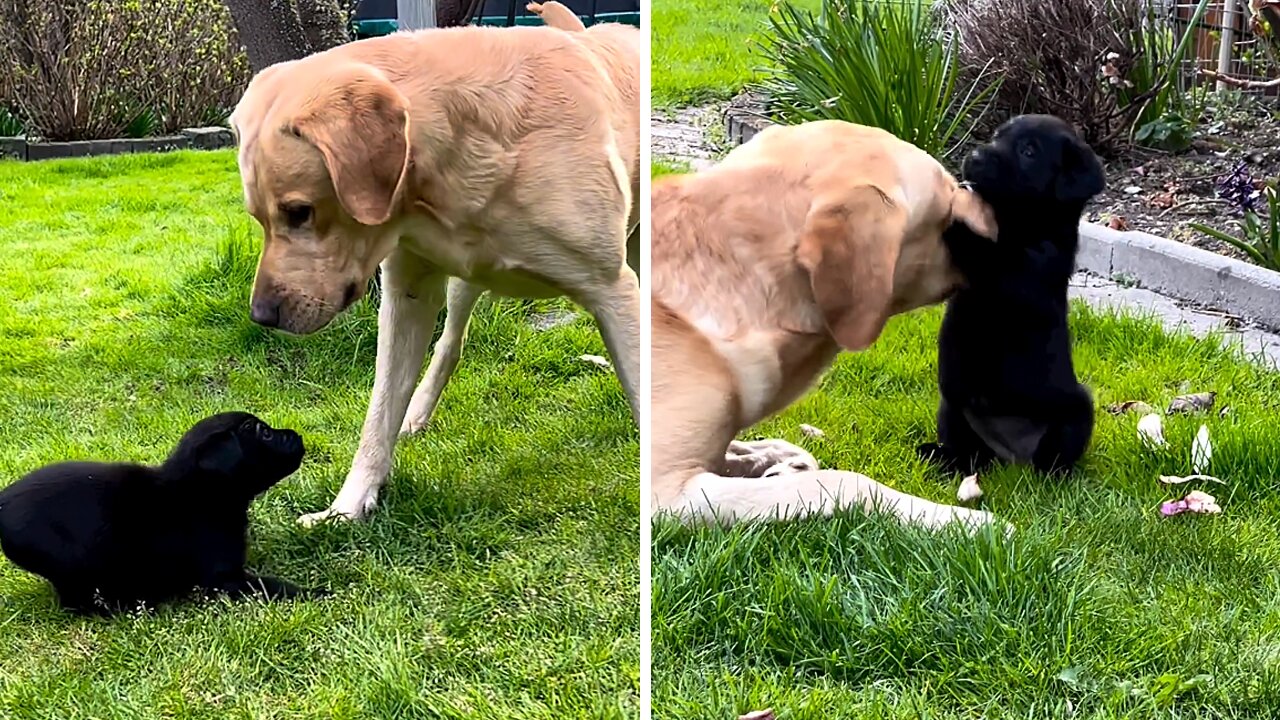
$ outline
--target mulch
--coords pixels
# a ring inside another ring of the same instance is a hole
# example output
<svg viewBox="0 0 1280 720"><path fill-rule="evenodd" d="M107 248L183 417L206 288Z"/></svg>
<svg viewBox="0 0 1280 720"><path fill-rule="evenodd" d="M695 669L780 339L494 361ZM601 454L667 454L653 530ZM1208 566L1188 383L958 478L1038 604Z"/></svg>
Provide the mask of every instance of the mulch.
<svg viewBox="0 0 1280 720"><path fill-rule="evenodd" d="M1108 188L1087 209L1087 219L1120 230L1141 231L1239 259L1248 259L1243 253L1228 245L1190 228L1188 223L1197 222L1239 237L1241 211L1218 196L1217 187L1221 179L1243 165L1245 174L1259 186L1263 180L1280 178L1280 108L1255 107L1247 110L1239 110L1210 121L1199 129L1191 150L1179 155L1137 148L1107 164Z"/></svg>

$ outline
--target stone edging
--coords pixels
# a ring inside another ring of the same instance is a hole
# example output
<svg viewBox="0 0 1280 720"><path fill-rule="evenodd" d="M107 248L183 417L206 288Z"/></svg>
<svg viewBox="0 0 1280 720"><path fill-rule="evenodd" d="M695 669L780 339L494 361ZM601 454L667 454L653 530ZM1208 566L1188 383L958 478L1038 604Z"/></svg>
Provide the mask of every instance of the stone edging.
<svg viewBox="0 0 1280 720"><path fill-rule="evenodd" d="M1133 284L1175 299L1229 313L1273 330L1280 330L1280 273L1191 246L1138 231L1121 232L1083 221L1080 226L1080 249L1077 262L1079 269L1110 279ZM773 122L756 114L731 107L725 114L725 126L730 143L736 145L747 141Z"/></svg>
<svg viewBox="0 0 1280 720"><path fill-rule="evenodd" d="M230 129L217 126L182 129L178 135L135 139L123 139L59 142L32 142L20 137L0 137L0 159L13 159L29 161L63 158L158 152L185 149L212 150L234 146L234 136Z"/></svg>

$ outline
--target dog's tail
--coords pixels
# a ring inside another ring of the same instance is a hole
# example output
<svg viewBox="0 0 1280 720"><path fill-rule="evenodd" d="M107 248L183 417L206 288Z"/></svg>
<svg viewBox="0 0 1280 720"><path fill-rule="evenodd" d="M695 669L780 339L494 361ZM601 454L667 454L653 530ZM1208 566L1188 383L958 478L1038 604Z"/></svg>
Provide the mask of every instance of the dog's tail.
<svg viewBox="0 0 1280 720"><path fill-rule="evenodd" d="M527 10L540 16L543 21L547 26L571 32L583 31L587 28L578 16L566 6L554 0L548 0L544 2L531 2L526 5Z"/></svg>

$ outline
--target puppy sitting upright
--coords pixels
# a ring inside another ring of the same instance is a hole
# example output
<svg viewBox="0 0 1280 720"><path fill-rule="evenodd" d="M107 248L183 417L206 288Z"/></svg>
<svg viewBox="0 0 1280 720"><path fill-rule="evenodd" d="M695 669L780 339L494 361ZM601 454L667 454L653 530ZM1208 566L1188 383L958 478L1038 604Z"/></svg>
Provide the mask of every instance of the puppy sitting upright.
<svg viewBox="0 0 1280 720"><path fill-rule="evenodd" d="M207 417L188 431L162 466L65 461L38 469L0 492L0 547L13 563L52 582L65 609L88 613L106 613L171 600L198 589L237 597L254 592L275 599L311 593L274 578L256 577L245 570L248 508L255 497L298 469L305 451L300 436L291 430L274 429L250 413L234 412Z"/></svg>
<svg viewBox="0 0 1280 720"><path fill-rule="evenodd" d="M975 242L970 229L956 222L944 233L944 242L967 285L949 299L939 338L939 379L938 442L919 446L920 455L951 470L972 473L995 460L1031 465L1042 472L1057 473L1070 470L1084 453L1093 432L1093 402L1089 391L1077 381L1072 360L1068 320L1068 284L1075 267L1079 223L1086 202L1104 189L1105 175L1099 159L1066 123L1052 116L1023 115L1002 124L988 144L978 148L964 163L963 177L994 211L999 231L998 243Z"/></svg>

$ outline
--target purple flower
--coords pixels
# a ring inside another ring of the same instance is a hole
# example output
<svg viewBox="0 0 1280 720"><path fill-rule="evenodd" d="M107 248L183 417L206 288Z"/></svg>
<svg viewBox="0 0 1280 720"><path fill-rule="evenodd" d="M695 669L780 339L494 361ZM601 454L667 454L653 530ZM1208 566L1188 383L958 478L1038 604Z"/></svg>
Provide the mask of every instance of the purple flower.
<svg viewBox="0 0 1280 720"><path fill-rule="evenodd" d="M1248 173L1248 165L1247 161L1241 161L1228 173L1220 177L1216 185L1217 195L1242 212L1251 212L1256 213L1261 195L1253 180Z"/></svg>

